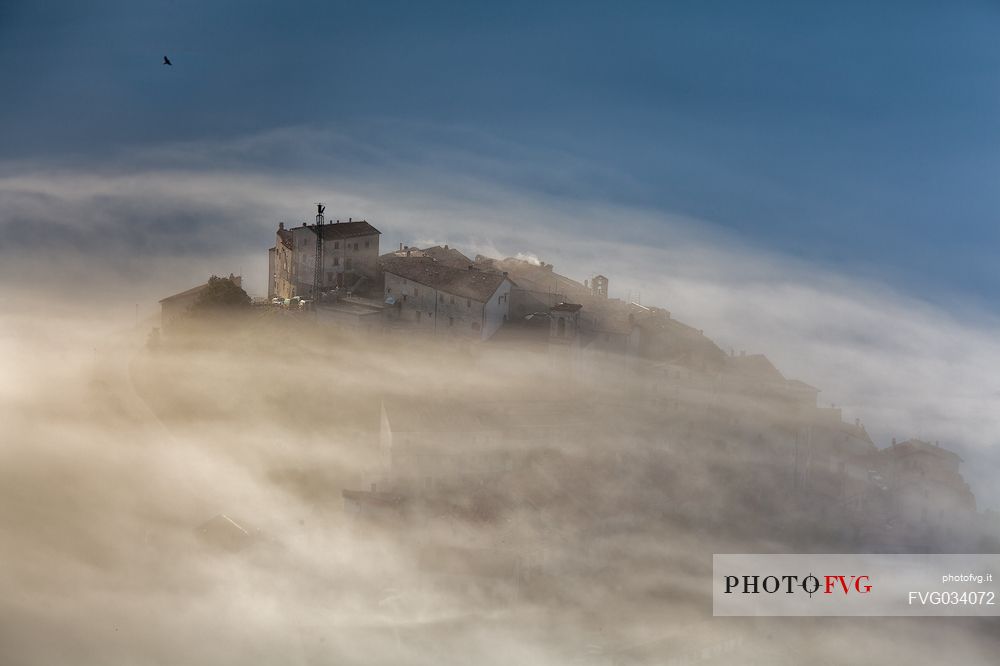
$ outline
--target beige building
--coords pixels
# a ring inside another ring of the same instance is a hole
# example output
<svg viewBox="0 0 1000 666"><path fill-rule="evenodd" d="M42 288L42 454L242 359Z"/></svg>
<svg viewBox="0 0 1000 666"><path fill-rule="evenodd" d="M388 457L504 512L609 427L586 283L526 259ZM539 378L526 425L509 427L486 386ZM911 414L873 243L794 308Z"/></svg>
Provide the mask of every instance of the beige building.
<svg viewBox="0 0 1000 666"><path fill-rule="evenodd" d="M277 226L275 246L269 249L269 277L268 298L291 298L295 296L306 298L317 298L320 294L313 294L318 238L322 235L323 245L322 249L323 263L320 278L320 291L335 290L358 291L374 284L378 273L379 239L381 232L366 221L354 221L304 224L288 229L282 222Z"/></svg>
<svg viewBox="0 0 1000 666"><path fill-rule="evenodd" d="M483 340L489 340L508 318L510 293L513 284L504 272L480 269L471 264L463 269L428 256L414 257L383 257L382 267L384 275L384 298L387 305L387 318L391 324L436 334Z"/></svg>
<svg viewBox="0 0 1000 666"><path fill-rule="evenodd" d="M898 513L904 521L910 524L956 524L968 518L975 510L975 497L961 475L959 469L962 460L959 455L943 447L916 439L911 439L891 446L880 452L885 462L885 475L896 499Z"/></svg>

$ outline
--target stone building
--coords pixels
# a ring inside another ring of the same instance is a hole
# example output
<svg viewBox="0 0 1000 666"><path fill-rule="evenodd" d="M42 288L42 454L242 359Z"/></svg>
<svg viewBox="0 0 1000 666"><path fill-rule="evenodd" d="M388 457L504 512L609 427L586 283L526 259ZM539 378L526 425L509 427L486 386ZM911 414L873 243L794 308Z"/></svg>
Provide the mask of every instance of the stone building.
<svg viewBox="0 0 1000 666"><path fill-rule="evenodd" d="M323 235L323 265L321 275L321 290L358 290L375 283L378 274L379 238L381 232L366 221L338 221L329 223L303 224L299 227L287 228L281 222L277 228L275 246L269 249L269 277L268 298L291 298L295 296L318 298L320 294L313 294L318 233Z"/></svg>
<svg viewBox="0 0 1000 666"><path fill-rule="evenodd" d="M960 474L959 467L962 460L959 455L943 447L916 439L911 439L891 446L880 452L883 459L884 473L897 503L896 510L904 522L911 524L944 524L961 522L975 511L975 498L969 487Z"/></svg>
<svg viewBox="0 0 1000 666"><path fill-rule="evenodd" d="M428 256L405 257L382 257L382 268L384 275L384 299L388 306L387 317L392 324L436 334L483 340L489 339L508 318L510 292L513 285L506 273L480 269L473 265L462 268L447 264Z"/></svg>

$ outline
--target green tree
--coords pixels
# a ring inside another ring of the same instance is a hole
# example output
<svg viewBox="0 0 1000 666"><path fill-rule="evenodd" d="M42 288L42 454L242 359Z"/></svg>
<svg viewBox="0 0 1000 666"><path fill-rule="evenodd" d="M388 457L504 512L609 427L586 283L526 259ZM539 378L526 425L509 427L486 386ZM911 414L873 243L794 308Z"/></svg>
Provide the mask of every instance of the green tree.
<svg viewBox="0 0 1000 666"><path fill-rule="evenodd" d="M206 311L211 310L245 308L250 306L251 300L247 293L231 279L212 276L209 280L206 288L198 296L193 306L194 310Z"/></svg>

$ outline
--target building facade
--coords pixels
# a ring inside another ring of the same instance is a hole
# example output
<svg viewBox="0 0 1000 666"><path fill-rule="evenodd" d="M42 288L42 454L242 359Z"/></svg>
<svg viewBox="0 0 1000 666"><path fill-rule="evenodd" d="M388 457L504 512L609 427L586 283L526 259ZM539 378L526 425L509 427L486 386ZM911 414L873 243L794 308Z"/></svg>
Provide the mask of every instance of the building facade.
<svg viewBox="0 0 1000 666"><path fill-rule="evenodd" d="M366 221L305 224L289 229L279 222L275 246L269 249L269 298L318 298L321 294L313 294L318 238L322 235L322 269L320 277L320 291L333 290L357 290L374 283L378 273L379 239L381 232Z"/></svg>
<svg viewBox="0 0 1000 666"><path fill-rule="evenodd" d="M435 334L482 340L491 338L508 318L510 295L512 284L505 273L480 269L471 265L463 269L440 262L430 257L411 257L383 258L384 294L388 319L394 324Z"/></svg>

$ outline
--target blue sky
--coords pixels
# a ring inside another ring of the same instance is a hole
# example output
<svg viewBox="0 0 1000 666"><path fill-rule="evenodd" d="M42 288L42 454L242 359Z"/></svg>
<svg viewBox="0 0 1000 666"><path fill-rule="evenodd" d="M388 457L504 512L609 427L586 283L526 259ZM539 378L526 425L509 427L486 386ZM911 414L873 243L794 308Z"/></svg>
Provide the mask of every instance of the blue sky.
<svg viewBox="0 0 1000 666"><path fill-rule="evenodd" d="M875 276L911 293L944 302L956 294L996 310L1000 273L997 268L1000 153L1000 5L993 3L845 2L495 3L377 2L17 2L2 0L0 9L0 158L100 164L152 145L234 138L289 127L327 128L400 154L423 171L449 168L435 156L454 151L483 157L481 163L463 165L505 185L578 202L593 199L691 216L738 234L744 241L837 269ZM299 147L255 157L255 171L315 171L324 165L320 148ZM159 65L167 53L175 67Z"/></svg>

